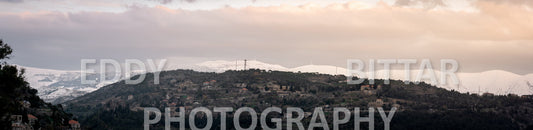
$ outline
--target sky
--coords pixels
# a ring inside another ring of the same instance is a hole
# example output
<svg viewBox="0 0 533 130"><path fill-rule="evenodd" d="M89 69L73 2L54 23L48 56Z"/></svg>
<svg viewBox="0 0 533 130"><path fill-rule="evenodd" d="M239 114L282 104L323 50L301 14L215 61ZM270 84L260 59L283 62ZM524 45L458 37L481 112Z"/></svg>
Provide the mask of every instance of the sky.
<svg viewBox="0 0 533 130"><path fill-rule="evenodd" d="M14 55L8 62L25 66L53 69L75 70L80 68L80 60L89 58L122 60L127 59L152 59L175 58L188 62L203 60L222 60L251 59L290 67L294 67L308 64L346 66L346 59L430 59L435 62L441 59L456 59L459 63L461 72L478 72L490 70L504 70L519 74L533 74L533 2L525 0L360 0L356 1L344 0L172 0L89 0L0 0L0 38L14 49Z"/></svg>

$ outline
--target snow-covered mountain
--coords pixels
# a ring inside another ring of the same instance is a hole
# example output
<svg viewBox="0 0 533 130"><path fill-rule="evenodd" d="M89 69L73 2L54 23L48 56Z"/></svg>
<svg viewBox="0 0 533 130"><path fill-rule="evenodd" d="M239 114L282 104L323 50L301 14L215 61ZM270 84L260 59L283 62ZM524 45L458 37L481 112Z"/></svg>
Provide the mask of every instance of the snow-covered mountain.
<svg viewBox="0 0 533 130"><path fill-rule="evenodd" d="M30 83L30 86L38 90L38 94L44 101L54 103L60 103L74 98L93 91L99 88L95 85L82 85L80 81L80 71L69 71L46 69L42 69L38 68L18 66L26 70L25 76L26 80Z"/></svg>
<svg viewBox="0 0 533 130"><path fill-rule="evenodd" d="M42 69L30 67L22 67L26 69L25 77L32 87L39 91L38 95L46 101L54 103L61 103L82 95L96 90L109 83L89 84L81 84L80 71L66 71L60 70ZM492 70L478 73L457 73L460 83L459 85L453 85L449 83L444 85L436 83L432 83L440 87L465 93L467 92L474 93L482 93L487 92L502 95L511 93L521 95L528 95L533 94L533 74L525 75L520 75L505 71L499 70ZM246 62L246 69L259 69L298 72L316 72L325 74L338 75L336 74L346 75L347 71L345 68L327 65L306 65L293 68L289 68L279 65L266 63L255 60L250 60ZM244 69L244 61L234 61L217 60L213 61L206 61L194 64L182 64L169 62L163 70L188 69L204 72L223 72L229 70L240 70ZM390 79L406 80L406 76L404 70L390 70ZM383 79L386 77L384 70L379 70L375 72L375 79ZM410 73L410 80L414 80L419 71L413 69ZM98 80L99 74L88 75L89 80ZM440 71L435 71L436 76L440 78ZM430 83L428 80L422 80Z"/></svg>
<svg viewBox="0 0 533 130"><path fill-rule="evenodd" d="M56 104L64 102L70 100L74 98L96 90L103 86L104 86L110 83L99 83L99 74L88 74L87 77L88 80L96 80L98 84L81 84L81 75L80 71L69 71L61 70L43 69L31 67L18 66L25 69L25 77L27 82L29 82L31 87L38 90L38 94L44 101Z"/></svg>
<svg viewBox="0 0 533 130"><path fill-rule="evenodd" d="M529 95L533 94L533 74L523 75L519 75L511 72L500 70L492 70L478 73L456 73L459 80L459 85L455 85L451 83L450 77L445 85L439 83L441 82L433 83L428 80L421 80L449 90L455 90L464 93L468 92L471 93L486 93L484 92L493 93L499 95L513 94L522 95ZM268 70L273 70L297 72L315 72L334 75L339 74L346 75L347 71L345 68L327 65L306 65L293 68L282 67L281 65L265 63L255 60L248 60L246 68L252 68ZM227 70L242 70L244 67L244 61L230 61L218 60L216 61L208 61L186 67L176 67L172 69L190 69L198 71L223 72ZM390 70L390 79L403 80L407 78L404 70ZM375 75L374 73L376 79L382 79L386 78L386 71L382 70L376 70ZM411 70L409 80L414 81L419 71L419 70ZM437 75L437 80L440 80L440 71L434 70L436 77Z"/></svg>
<svg viewBox="0 0 533 130"><path fill-rule="evenodd" d="M521 95L529 95L533 94L533 78L531 74L527 75L520 75L513 73L501 70L490 70L492 71L487 71L479 73L459 73L458 76L461 82L459 86L457 87L460 92L466 92L475 93L479 92L483 93L484 92L488 92L501 95L504 94L509 94L509 93Z"/></svg>

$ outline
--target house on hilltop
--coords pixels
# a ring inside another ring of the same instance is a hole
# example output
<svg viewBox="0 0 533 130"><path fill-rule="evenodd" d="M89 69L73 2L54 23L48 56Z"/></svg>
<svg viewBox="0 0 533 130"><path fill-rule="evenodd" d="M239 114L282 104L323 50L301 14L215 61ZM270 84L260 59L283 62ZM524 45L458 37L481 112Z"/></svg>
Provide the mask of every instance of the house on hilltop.
<svg viewBox="0 0 533 130"><path fill-rule="evenodd" d="M71 129L74 130L81 130L81 128L79 122L74 120L71 120L67 123L69 123Z"/></svg>

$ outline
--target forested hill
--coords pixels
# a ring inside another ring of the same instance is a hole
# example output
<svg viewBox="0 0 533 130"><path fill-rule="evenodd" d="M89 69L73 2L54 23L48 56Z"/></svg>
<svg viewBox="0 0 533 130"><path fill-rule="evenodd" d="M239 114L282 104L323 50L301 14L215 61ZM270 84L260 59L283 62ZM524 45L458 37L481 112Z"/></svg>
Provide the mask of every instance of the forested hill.
<svg viewBox="0 0 533 130"><path fill-rule="evenodd" d="M54 105L45 102L37 96L37 90L30 87L28 81L27 83L24 77L24 69L13 65L8 64L5 60L8 59L13 51L9 45L5 44L0 38L0 129L70 129L72 128L70 124L77 123L77 121L71 119L72 115L63 111L63 107L60 105Z"/></svg>
<svg viewBox="0 0 533 130"><path fill-rule="evenodd" d="M369 85L368 80L358 85L347 85L345 76L313 73L299 73L276 71L269 71L252 69L243 71L228 71L221 73L211 73L188 70L165 71L160 73L160 85L153 84L153 74L148 74L142 83L134 85L128 85L123 81L108 85L98 90L75 99L66 103L67 111L74 113L87 128L102 129L142 129L143 117L143 107L156 107L163 111L165 107L179 107L192 108L201 106L210 108L215 107L230 107L237 108L245 106L261 111L270 106L285 108L290 106L303 108L307 112L312 112L313 107L323 107L327 115L331 114L331 107L345 107L349 109L360 107L364 109L371 107L382 107L387 110L394 106L399 108L391 122L391 129L529 129L533 128L533 99L529 96L522 96L510 95L500 96L488 94L482 95L461 93L454 91L450 91L423 83L416 84L393 80L389 85L383 84L383 80L376 80L375 84ZM383 123L377 115L375 129L383 129ZM160 124L152 125L155 129L165 127L162 120ZM348 123L342 128L351 128L354 123ZM327 120L333 119L329 115ZM172 124L177 128L176 124Z"/></svg>

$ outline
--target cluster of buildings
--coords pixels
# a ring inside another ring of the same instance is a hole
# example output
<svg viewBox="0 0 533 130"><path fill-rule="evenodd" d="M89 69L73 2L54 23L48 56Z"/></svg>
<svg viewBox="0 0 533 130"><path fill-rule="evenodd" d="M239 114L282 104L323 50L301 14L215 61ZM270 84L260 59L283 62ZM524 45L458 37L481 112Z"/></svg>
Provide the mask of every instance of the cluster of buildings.
<svg viewBox="0 0 533 130"><path fill-rule="evenodd" d="M25 115L19 114L14 114L9 116L9 119L11 123L11 126L12 130L39 130L40 123L41 123L38 117L32 114L23 114ZM25 110L40 116L43 117L51 116L53 113L51 109L47 108L45 108L31 109L31 103L28 101L20 101L19 103L22 105ZM68 130L81 130L80 124L79 122L74 120L70 120L69 122L69 126L62 126L61 129Z"/></svg>
<svg viewBox="0 0 533 130"><path fill-rule="evenodd" d="M284 100L285 99L303 98L310 97L335 99L336 97L331 93L313 93L293 88L287 85L282 85L274 81L270 81L258 83L238 83L224 84L229 86L222 86L224 83L219 83L215 80L208 80L200 82L194 82L190 80L179 81L173 78L170 82L169 86L160 86L166 93L163 99L158 102L159 106L153 104L154 107L165 108L171 108L171 116L177 116L179 110L176 108L183 106L187 112L184 113L190 113L191 110L197 107L203 107L212 108L216 106L236 107L247 106L254 106L258 108L264 108L269 107L272 105L270 101L255 101L258 99L257 95L263 95L274 96ZM384 86L380 85L361 85L359 91L350 91L356 95L362 94L369 96L374 95ZM365 102L370 107L376 107L391 106L399 108L399 105L392 102L386 102L381 99L376 99L376 100ZM322 106L325 112L332 112L332 107L328 105ZM134 111L142 111L143 107L136 107L129 108ZM133 95L129 95L126 99L130 100L134 99ZM329 104L338 108L341 104ZM343 94L349 96L355 96L350 94Z"/></svg>
<svg viewBox="0 0 533 130"><path fill-rule="evenodd" d="M11 126L12 130L39 130L42 128L35 128L36 124L39 123L39 119L35 116L31 114L28 114L24 116L28 117L27 118L27 122L23 120L23 116L25 115L12 115L10 116ZM79 122L74 120L68 120L69 126L65 126L61 127L61 129L66 130L81 130L81 127Z"/></svg>
<svg viewBox="0 0 533 130"><path fill-rule="evenodd" d="M34 126L36 122L37 124L38 118L30 114L27 114L28 122L23 122L23 115L11 115L10 118L12 130L34 130L33 126Z"/></svg>

